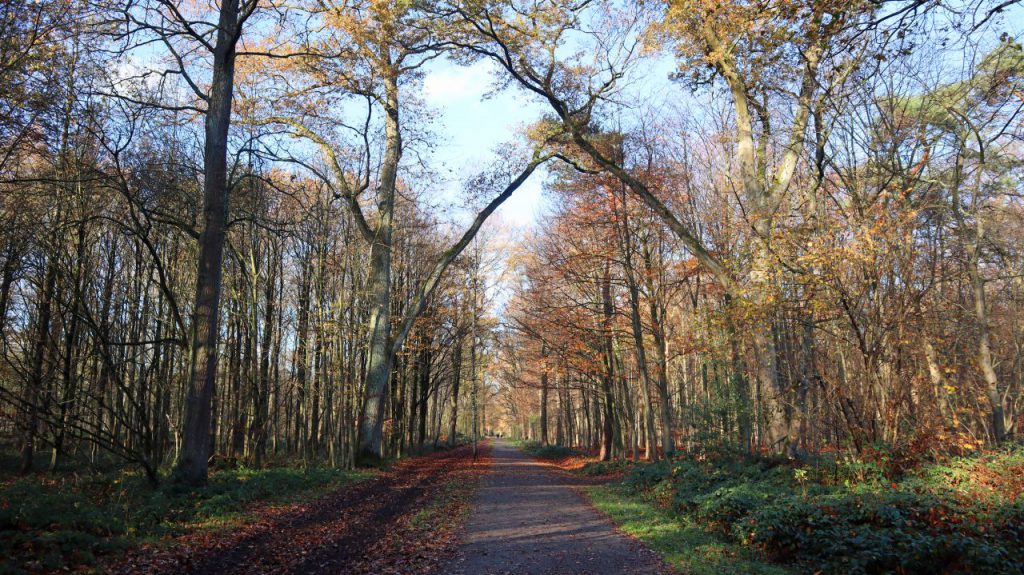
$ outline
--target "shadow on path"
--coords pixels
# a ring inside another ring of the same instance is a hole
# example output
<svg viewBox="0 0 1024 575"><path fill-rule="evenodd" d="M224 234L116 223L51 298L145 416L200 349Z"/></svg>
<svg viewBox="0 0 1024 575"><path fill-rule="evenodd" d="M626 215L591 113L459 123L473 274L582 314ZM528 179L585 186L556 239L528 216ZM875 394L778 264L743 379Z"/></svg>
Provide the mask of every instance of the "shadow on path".
<svg viewBox="0 0 1024 575"><path fill-rule="evenodd" d="M603 517L572 489L570 481L543 463L528 457L501 439L492 446L492 468L483 479L463 542L456 556L441 572L445 575L609 575L613 574L644 575L666 572L660 560L640 543L618 532L610 521Z"/></svg>
<svg viewBox="0 0 1024 575"><path fill-rule="evenodd" d="M186 574L216 575L293 574L347 574L378 573L371 560L386 552L381 546L400 525L402 518L424 507L453 475L472 466L469 447L405 460L377 476L346 486L310 502L270 507L262 510L255 521L235 530L214 534L200 532L184 536L172 547L142 549L130 554L116 565L108 566L107 572L118 575L137 574L179 575Z"/></svg>

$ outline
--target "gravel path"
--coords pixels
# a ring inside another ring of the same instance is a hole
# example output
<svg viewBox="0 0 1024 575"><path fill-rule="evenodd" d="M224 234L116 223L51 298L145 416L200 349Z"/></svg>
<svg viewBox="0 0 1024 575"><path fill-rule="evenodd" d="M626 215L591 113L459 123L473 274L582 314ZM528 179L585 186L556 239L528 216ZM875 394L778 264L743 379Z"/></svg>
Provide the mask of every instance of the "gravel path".
<svg viewBox="0 0 1024 575"><path fill-rule="evenodd" d="M637 542L618 532L612 523L598 513L573 489L571 480L552 470L550 466L529 457L502 440L493 443L492 454L493 467L483 479L463 542L455 557L441 573L445 575L569 575L656 574L664 572L662 564L654 554Z"/></svg>

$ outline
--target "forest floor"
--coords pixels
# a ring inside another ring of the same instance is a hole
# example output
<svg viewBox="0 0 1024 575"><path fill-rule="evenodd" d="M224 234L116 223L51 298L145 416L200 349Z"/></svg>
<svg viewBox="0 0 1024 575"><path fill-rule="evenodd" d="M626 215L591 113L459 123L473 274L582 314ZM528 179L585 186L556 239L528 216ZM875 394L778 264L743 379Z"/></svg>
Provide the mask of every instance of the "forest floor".
<svg viewBox="0 0 1024 575"><path fill-rule="evenodd" d="M222 575L268 573L395 574L430 573L436 571L454 552L459 529L469 510L475 484L488 465L488 446L483 444L480 456L474 459L469 446L405 460L373 476L313 500L288 505L257 508L248 515L254 519L234 530L213 534L199 532L183 535L171 544L142 547L104 569L111 573L189 573Z"/></svg>
<svg viewBox="0 0 1024 575"><path fill-rule="evenodd" d="M663 563L639 542L619 532L613 523L592 507L576 489L590 485L594 481L564 473L555 464L530 457L506 441L498 439L492 446L491 468L482 480L462 543L455 557L441 572L447 575L562 574L566 575L631 574L654 574L668 571Z"/></svg>
<svg viewBox="0 0 1024 575"><path fill-rule="evenodd" d="M347 471L323 468L273 467L259 470L217 469L204 489L180 492L170 483L154 490L137 474L80 478L64 473L0 478L0 573L101 572L123 574L341 573L357 575L651 574L676 572L699 575L879 572L928 573L1012 573L1024 562L1024 444L959 456L936 456L908 467L897 460L819 458L807 463L723 453L684 454L670 461L597 461L593 455L567 448L499 440L482 443L476 459L469 445L406 459L382 468Z"/></svg>

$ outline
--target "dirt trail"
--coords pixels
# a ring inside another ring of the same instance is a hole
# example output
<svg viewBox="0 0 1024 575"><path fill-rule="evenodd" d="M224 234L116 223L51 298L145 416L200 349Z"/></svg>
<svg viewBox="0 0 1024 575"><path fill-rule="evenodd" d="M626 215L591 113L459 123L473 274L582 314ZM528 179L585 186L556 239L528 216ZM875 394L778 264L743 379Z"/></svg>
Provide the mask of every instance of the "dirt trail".
<svg viewBox="0 0 1024 575"><path fill-rule="evenodd" d="M429 542L412 546L417 550L413 557L402 547L406 542L392 540L406 531L409 518L430 503L445 484L453 480L470 481L473 474L486 465L485 457L474 465L468 446L454 450L406 460L380 475L342 488L315 501L260 510L258 520L234 531L213 536L201 533L183 537L177 545L167 548L139 550L115 565L108 567L109 573L198 574L219 575L285 573L320 574L420 573L431 571L448 555L437 535Z"/></svg>
<svg viewBox="0 0 1024 575"><path fill-rule="evenodd" d="M572 487L572 481L546 464L530 458L500 439L492 447L492 468L483 479L463 542L455 557L441 572L445 575L609 575L614 574L643 575L667 572L654 554L639 543L618 532L614 525L592 508Z"/></svg>

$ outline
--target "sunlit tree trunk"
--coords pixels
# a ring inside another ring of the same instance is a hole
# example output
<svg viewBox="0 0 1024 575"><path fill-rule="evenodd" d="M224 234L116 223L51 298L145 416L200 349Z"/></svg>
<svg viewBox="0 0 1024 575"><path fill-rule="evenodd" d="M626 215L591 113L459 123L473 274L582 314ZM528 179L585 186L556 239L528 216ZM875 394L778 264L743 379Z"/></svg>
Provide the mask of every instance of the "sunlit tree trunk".
<svg viewBox="0 0 1024 575"><path fill-rule="evenodd" d="M377 192L377 221L370 250L370 266L367 288L372 300L366 382L366 395L361 423L360 451L365 455L377 458L382 457L382 441L384 406L393 360L391 333L391 261L394 200L398 166L402 151L399 117L398 85L396 75L392 73L385 76L385 150Z"/></svg>

